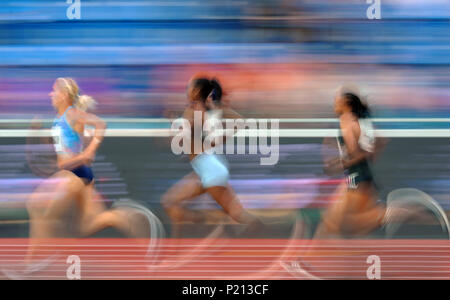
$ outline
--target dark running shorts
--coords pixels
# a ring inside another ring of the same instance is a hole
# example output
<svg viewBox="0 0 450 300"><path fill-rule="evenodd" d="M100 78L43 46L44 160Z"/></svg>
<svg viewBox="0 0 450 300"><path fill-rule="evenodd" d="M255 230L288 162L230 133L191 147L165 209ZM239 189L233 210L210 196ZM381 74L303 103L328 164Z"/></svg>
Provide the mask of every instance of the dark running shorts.
<svg viewBox="0 0 450 300"><path fill-rule="evenodd" d="M94 177L94 175L92 169L89 167L84 165L82 166L81 166L70 171L80 178L83 179L86 184L86 185L91 183L93 181Z"/></svg>

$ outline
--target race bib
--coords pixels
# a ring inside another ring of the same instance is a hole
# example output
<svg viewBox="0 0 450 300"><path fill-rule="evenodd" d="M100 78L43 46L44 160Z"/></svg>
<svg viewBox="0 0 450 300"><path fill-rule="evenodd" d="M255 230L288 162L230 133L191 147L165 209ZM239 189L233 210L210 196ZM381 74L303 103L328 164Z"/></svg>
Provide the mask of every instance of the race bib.
<svg viewBox="0 0 450 300"><path fill-rule="evenodd" d="M62 136L62 132L61 127L57 126L53 126L51 132L52 132L53 142L54 142L53 144L56 152L59 153L63 152Z"/></svg>

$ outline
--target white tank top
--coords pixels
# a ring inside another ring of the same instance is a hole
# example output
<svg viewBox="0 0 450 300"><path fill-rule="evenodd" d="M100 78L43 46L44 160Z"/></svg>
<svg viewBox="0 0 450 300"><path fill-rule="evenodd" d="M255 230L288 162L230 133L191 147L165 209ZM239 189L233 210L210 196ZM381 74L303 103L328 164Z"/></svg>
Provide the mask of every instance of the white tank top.
<svg viewBox="0 0 450 300"><path fill-rule="evenodd" d="M360 127L360 135L358 140L358 144L362 150L367 151L365 152L373 153L375 148L375 138L374 129L371 121L367 118L363 119L357 119ZM340 157L344 158L348 157L347 149L346 149L344 141L342 137L337 136L336 139Z"/></svg>
<svg viewBox="0 0 450 300"><path fill-rule="evenodd" d="M221 123L223 112L221 109L213 109L215 110L210 110L205 112L205 122L207 121L212 125L219 123ZM203 131L204 136L211 135L215 135L214 128L211 128L211 129Z"/></svg>
<svg viewBox="0 0 450 300"><path fill-rule="evenodd" d="M362 119L358 119L359 124L360 128L360 134L359 138L358 143L362 150L367 151L365 152L373 153L375 148L375 136L374 129L372 123L369 118L366 118Z"/></svg>

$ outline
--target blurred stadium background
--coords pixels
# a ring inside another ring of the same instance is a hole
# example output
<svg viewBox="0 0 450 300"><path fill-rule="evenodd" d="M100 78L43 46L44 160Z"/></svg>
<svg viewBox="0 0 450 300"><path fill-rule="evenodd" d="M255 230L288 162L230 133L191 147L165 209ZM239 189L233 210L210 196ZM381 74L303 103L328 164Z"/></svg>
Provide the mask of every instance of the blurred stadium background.
<svg viewBox="0 0 450 300"><path fill-rule="evenodd" d="M450 2L443 0L382 0L382 20L368 20L365 13L369 5L363 0L335 0L173 1L117 1L81 1L81 20L67 20L67 2L60 0L3 0L0 7L0 212L2 237L28 237L27 218L23 203L39 178L27 158L26 138L12 130L28 129L33 118L52 119L54 114L48 95L55 77L75 77L84 93L94 96L99 103L97 113L108 121L109 129L146 129L167 128L170 124L163 119L178 116L186 104L186 85L191 75L201 72L217 76L223 84L232 107L248 118L334 118L332 103L335 90L344 83L357 84L368 97L376 118L392 118L376 124L378 128L399 130L401 137L393 137L374 170L381 200L395 188L414 187L427 192L446 209L450 211L450 141L446 130L450 128L450 77ZM280 162L275 166L259 166L259 156L229 155L232 183L246 207L262 214L287 214L306 207L316 216L316 210L326 204L341 177L330 178L323 173L320 153L322 137L280 139ZM168 226L168 220L159 203L161 195L175 182L190 171L188 159L172 155L168 137L134 137L121 136L106 138L94 165L98 189L108 202L131 198L148 206ZM333 120L282 123L281 128L311 129L338 128ZM425 129L425 134L444 129L442 137L416 137L413 133L401 134L413 129ZM218 209L212 201L206 198L192 204L197 209ZM274 229L273 237L289 237L289 223ZM415 237L434 237L422 227L414 233ZM422 121L402 121L397 118L422 118ZM188 235L202 235L193 229Z"/></svg>

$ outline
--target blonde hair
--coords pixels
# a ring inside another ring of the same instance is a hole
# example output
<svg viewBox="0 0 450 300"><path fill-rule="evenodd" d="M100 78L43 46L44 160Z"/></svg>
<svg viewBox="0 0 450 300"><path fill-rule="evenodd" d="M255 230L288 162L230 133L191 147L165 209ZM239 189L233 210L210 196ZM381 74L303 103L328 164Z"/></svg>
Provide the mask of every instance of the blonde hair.
<svg viewBox="0 0 450 300"><path fill-rule="evenodd" d="M70 78L59 78L55 81L57 81L60 87L64 89L67 93L71 102L76 108L84 111L88 111L95 110L97 104L96 100L89 96L85 95L80 95L79 92L80 90L78 85L74 79Z"/></svg>

